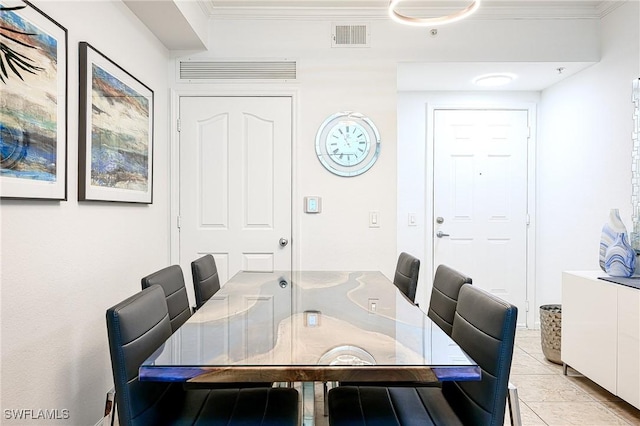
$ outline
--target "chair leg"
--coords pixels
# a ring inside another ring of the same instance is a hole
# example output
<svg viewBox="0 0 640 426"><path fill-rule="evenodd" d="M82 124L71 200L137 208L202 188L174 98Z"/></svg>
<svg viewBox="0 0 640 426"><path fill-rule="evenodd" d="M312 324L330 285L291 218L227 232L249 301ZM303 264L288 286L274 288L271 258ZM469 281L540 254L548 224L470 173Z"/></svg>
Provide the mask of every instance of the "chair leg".
<svg viewBox="0 0 640 426"><path fill-rule="evenodd" d="M323 394L324 412L324 416L327 417L328 415L328 386L327 382L323 382Z"/></svg>
<svg viewBox="0 0 640 426"><path fill-rule="evenodd" d="M512 426L522 426L522 422L519 404L519 400L518 396L517 387L510 382L508 385L508 392L507 397L511 423Z"/></svg>
<svg viewBox="0 0 640 426"><path fill-rule="evenodd" d="M323 382L323 391L324 413L324 417L328 417L329 413L328 402L328 396L329 382ZM334 388L338 386L338 382L334 381L332 381L331 383L330 381L331 388Z"/></svg>

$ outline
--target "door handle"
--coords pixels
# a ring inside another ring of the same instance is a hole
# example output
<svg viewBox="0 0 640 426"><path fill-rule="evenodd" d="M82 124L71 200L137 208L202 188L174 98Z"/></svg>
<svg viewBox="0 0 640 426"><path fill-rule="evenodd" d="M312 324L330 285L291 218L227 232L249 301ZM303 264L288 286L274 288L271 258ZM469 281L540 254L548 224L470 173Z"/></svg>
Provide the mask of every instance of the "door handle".
<svg viewBox="0 0 640 426"><path fill-rule="evenodd" d="M450 234L446 234L441 231L438 231L436 234L437 237L439 238L446 237L450 236Z"/></svg>
<svg viewBox="0 0 640 426"><path fill-rule="evenodd" d="M288 244L288 239L287 239L283 237L284 238L280 238L279 243L280 246L283 247L287 246Z"/></svg>

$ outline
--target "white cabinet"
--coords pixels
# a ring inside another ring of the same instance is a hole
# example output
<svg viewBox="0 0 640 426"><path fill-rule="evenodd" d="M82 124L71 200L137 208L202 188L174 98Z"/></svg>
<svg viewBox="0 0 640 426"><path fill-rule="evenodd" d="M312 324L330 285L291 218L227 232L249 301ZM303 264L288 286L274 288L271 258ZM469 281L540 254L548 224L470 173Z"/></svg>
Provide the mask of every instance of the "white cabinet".
<svg viewBox="0 0 640 426"><path fill-rule="evenodd" d="M617 395L640 409L640 290L621 286L618 290L618 359L617 386Z"/></svg>
<svg viewBox="0 0 640 426"><path fill-rule="evenodd" d="M600 271L588 271L584 272L564 272L562 283L562 361L619 397L640 408L640 290L597 279L605 274Z"/></svg>

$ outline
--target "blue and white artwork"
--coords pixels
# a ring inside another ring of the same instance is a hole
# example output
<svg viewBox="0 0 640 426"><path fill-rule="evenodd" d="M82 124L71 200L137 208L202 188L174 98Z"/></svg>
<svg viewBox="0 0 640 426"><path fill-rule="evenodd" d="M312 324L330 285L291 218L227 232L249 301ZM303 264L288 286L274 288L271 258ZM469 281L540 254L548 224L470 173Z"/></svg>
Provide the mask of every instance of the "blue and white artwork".
<svg viewBox="0 0 640 426"><path fill-rule="evenodd" d="M2 87L4 105L0 113L0 174L17 178L50 181L55 181L57 164L56 151L58 118L57 69L57 40L17 13L11 10L4 9L0 14L0 26L4 32L0 44L2 48L0 83Z"/></svg>
<svg viewBox="0 0 640 426"><path fill-rule="evenodd" d="M0 111L0 178L3 197L20 198L42 198L65 199L66 192L66 30L30 4L8 0L0 0L0 90L2 94L2 107Z"/></svg>
<svg viewBox="0 0 640 426"><path fill-rule="evenodd" d="M96 186L126 189L147 192L149 184L149 136L150 104L149 99L136 91L96 64L92 64L91 147L91 185Z"/></svg>

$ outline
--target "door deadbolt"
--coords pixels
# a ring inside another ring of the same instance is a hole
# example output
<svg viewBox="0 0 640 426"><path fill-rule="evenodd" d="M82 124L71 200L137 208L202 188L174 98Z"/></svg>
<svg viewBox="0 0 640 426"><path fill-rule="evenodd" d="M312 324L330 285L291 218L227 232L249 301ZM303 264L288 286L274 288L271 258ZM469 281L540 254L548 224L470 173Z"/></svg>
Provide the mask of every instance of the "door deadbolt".
<svg viewBox="0 0 640 426"><path fill-rule="evenodd" d="M279 243L280 246L283 247L287 246L288 244L288 239L287 239L283 237L284 238L280 238Z"/></svg>
<svg viewBox="0 0 640 426"><path fill-rule="evenodd" d="M445 223L444 222L444 218L442 217L437 217L436 219L436 223L439 224Z"/></svg>

